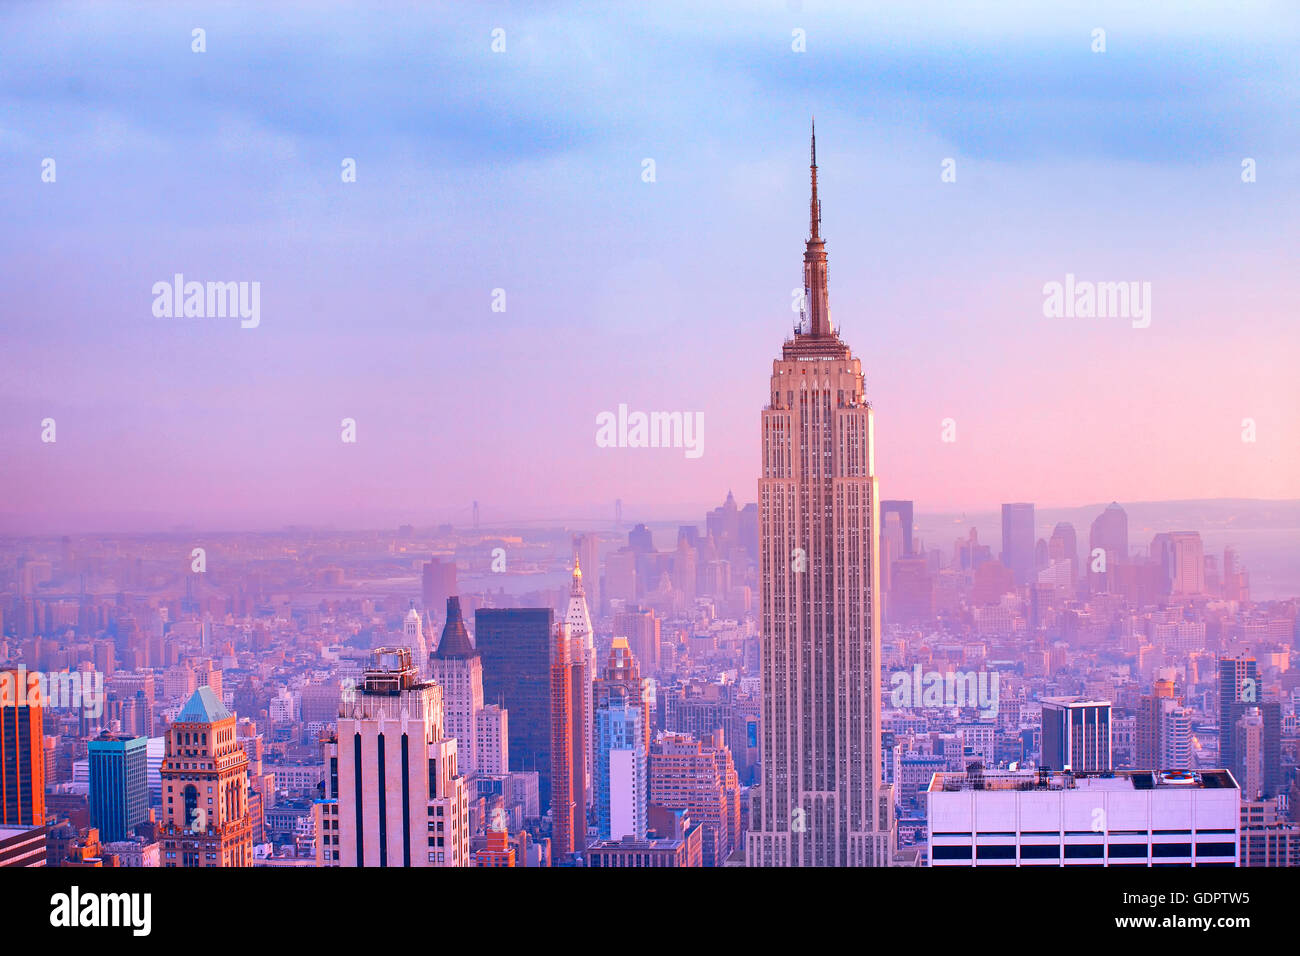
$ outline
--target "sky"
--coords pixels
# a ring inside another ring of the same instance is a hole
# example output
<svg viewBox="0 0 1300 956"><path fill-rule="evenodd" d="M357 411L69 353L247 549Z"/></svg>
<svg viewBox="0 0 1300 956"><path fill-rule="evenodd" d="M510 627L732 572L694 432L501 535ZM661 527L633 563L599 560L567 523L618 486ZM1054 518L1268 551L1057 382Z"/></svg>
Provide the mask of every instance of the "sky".
<svg viewBox="0 0 1300 956"><path fill-rule="evenodd" d="M1195 4L825 4L808 1L744 4L120 4L5 4L0 18L0 533L448 521L465 524L477 499L484 522L591 518L668 519L757 494L760 418L773 362L792 326L808 224L808 126L815 114L832 319L866 371L882 497L911 499L925 512L987 510L1006 500L1069 507L1091 502L1300 497L1299 61L1300 13L1294 3ZM259 282L261 320L155 316L153 287L180 272L187 280ZM596 417L619 408L703 415L703 450L598 447ZM1044 316L1045 283L1081 280L1151 283L1151 320ZM343 419L355 420L356 442L343 442Z"/></svg>

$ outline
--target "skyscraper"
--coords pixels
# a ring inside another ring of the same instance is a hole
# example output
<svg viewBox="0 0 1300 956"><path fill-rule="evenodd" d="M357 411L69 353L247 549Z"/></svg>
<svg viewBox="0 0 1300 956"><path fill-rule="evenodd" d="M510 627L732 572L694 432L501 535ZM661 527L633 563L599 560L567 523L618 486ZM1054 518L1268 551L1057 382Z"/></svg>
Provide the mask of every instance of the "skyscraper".
<svg viewBox="0 0 1300 956"><path fill-rule="evenodd" d="M1017 587L1023 586L1032 582L1035 570L1035 528L1034 505L1030 503L1002 504L1002 542L1001 563L1012 571Z"/></svg>
<svg viewBox="0 0 1300 956"><path fill-rule="evenodd" d="M1111 771L1112 767L1111 722L1111 703L1107 701L1096 701L1079 698L1043 698L1042 703L1042 768L1052 770L1071 770L1075 772Z"/></svg>
<svg viewBox="0 0 1300 956"><path fill-rule="evenodd" d="M889 515L893 514L898 516L902 540L902 547L901 552L893 557L910 557L914 554L913 535L913 502L909 500L883 500L881 504L881 510L882 522L886 521Z"/></svg>
<svg viewBox="0 0 1300 956"><path fill-rule="evenodd" d="M1128 531L1127 514L1117 502L1113 502L1091 523L1089 538L1089 554L1085 562L1089 572L1092 591L1107 591L1117 566L1126 562L1128 557ZM1094 570L1094 553L1097 549L1101 549L1105 559L1105 572Z"/></svg>
<svg viewBox="0 0 1300 956"><path fill-rule="evenodd" d="M582 697L586 677L584 660L574 653L575 643L569 635L567 623L556 624L550 671L550 693L552 858L562 862L586 848L585 777L585 741L588 736Z"/></svg>
<svg viewBox="0 0 1300 956"><path fill-rule="evenodd" d="M121 841L131 838L134 827L148 819L149 797L147 777L147 737L105 732L88 743L89 786L89 807L92 825L99 829L101 840L105 842Z"/></svg>
<svg viewBox="0 0 1300 956"><path fill-rule="evenodd" d="M572 535L572 546L582 564L586 569L584 586L589 607L597 616L601 613L602 599L600 587L599 536L593 532Z"/></svg>
<svg viewBox="0 0 1300 956"><path fill-rule="evenodd" d="M439 644L428 660L428 674L442 689L446 734L457 739L457 758L460 771L465 776L480 770L477 752L479 715L484 706L483 671L480 654L471 643L463 619L458 596L446 598L446 620Z"/></svg>
<svg viewBox="0 0 1300 956"><path fill-rule="evenodd" d="M551 757L550 672L553 641L553 611L549 608L524 608L520 609L478 609L475 614L475 637L483 668L484 702L505 707L510 713L509 765L511 771L538 771L541 812L545 813L551 801Z"/></svg>
<svg viewBox="0 0 1300 956"><path fill-rule="evenodd" d="M45 821L45 775L43 737L44 722L38 687L38 674L20 671L0 671L0 825L11 826L42 827Z"/></svg>
<svg viewBox="0 0 1300 956"><path fill-rule="evenodd" d="M246 867L252 865L252 825L249 810L248 757L236 738L236 719L209 686L199 686L182 709L166 734L166 755L160 772L163 797L162 866L167 867Z"/></svg>
<svg viewBox="0 0 1300 956"><path fill-rule="evenodd" d="M445 560L435 557L422 566L422 599L426 612L433 613L444 607L446 598L458 594L456 565L454 559L449 558Z"/></svg>
<svg viewBox="0 0 1300 956"><path fill-rule="evenodd" d="M1201 595L1205 589L1203 549L1199 532L1168 532L1158 534L1153 538L1150 550L1152 561L1158 565L1160 570L1160 595L1178 597Z"/></svg>
<svg viewBox="0 0 1300 956"><path fill-rule="evenodd" d="M881 782L880 719L879 494L874 470L872 409L865 398L862 368L832 326L829 313L825 243L821 236L814 134L812 139L810 233L804 257L804 309L800 324L773 364L769 404L762 412L762 474L759 483L762 654L762 781L754 790L746 854L749 865L887 865L891 859L892 797Z"/></svg>
<svg viewBox="0 0 1300 956"><path fill-rule="evenodd" d="M1070 566L1070 581L1072 586L1077 580L1079 575L1079 563L1076 532L1072 524L1065 522L1059 522L1055 527L1049 542L1049 555L1051 559L1061 561L1068 561Z"/></svg>
<svg viewBox="0 0 1300 956"><path fill-rule="evenodd" d="M416 610L414 601L411 601L409 610L403 622L404 644L411 652L413 659L422 671L427 665L429 650L422 623L420 613Z"/></svg>
<svg viewBox="0 0 1300 956"><path fill-rule="evenodd" d="M703 825L703 866L722 866L736 847L740 837L740 788L731 753L725 745L725 731L717 729L701 738L676 734L662 736L654 745L650 760L650 801L657 807L686 810Z"/></svg>
<svg viewBox="0 0 1300 956"><path fill-rule="evenodd" d="M1257 706L1260 701L1259 684L1256 660L1243 650L1219 660L1219 723L1220 765L1234 771L1239 767L1239 757L1236 751L1234 729L1238 720L1249 708Z"/></svg>
<svg viewBox="0 0 1300 956"><path fill-rule="evenodd" d="M595 702L595 805L599 840L645 839L647 824L647 780L649 729L649 711L643 696L643 685L636 660L630 652L626 638L616 637L612 643L609 659L601 677L593 683Z"/></svg>
<svg viewBox="0 0 1300 956"><path fill-rule="evenodd" d="M574 655L581 658L584 664L585 684L582 689L581 703L589 736L594 730L594 703L591 683L596 671L596 655L593 630L584 591L583 576L579 558L575 556L570 595L565 616L570 638L574 645ZM584 807L590 806L593 799L593 778L594 772L592 739L583 742L586 759L584 770Z"/></svg>
<svg viewBox="0 0 1300 956"><path fill-rule="evenodd" d="M422 681L407 648L376 648L353 701L342 703L336 739L326 748L331 767L337 766L337 784L330 784L330 795L337 799L339 865L347 867L453 867L469 865L468 798L458 764L458 741L446 732L442 689L437 683Z"/></svg>

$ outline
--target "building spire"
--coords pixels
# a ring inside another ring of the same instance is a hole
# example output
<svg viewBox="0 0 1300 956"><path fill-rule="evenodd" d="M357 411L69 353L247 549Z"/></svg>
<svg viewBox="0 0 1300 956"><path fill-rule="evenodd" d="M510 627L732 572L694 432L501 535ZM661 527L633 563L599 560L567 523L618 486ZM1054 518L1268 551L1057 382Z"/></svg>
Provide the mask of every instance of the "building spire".
<svg viewBox="0 0 1300 956"><path fill-rule="evenodd" d="M811 176L810 225L810 236L815 239L820 238L820 205L818 197L817 180L816 144L815 135L815 116L812 122L811 149L811 162L810 166Z"/></svg>
<svg viewBox="0 0 1300 956"><path fill-rule="evenodd" d="M820 234L821 209L818 193L815 132L815 122L814 118L811 141L811 160L810 237L807 243L804 261L804 283L807 313L809 321L805 334L815 338L834 337L830 322L827 287L827 265L824 241Z"/></svg>

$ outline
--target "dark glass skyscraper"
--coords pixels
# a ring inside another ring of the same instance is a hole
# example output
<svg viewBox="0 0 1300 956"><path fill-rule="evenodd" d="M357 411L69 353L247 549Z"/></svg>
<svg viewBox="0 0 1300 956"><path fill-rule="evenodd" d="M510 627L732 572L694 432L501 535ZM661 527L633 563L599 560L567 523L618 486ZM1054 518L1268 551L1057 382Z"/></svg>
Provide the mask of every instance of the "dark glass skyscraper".
<svg viewBox="0 0 1300 956"><path fill-rule="evenodd" d="M1248 708L1259 706L1259 684L1256 659L1243 654L1232 657L1226 657L1219 660L1219 726L1220 766L1230 769L1237 767L1238 756L1235 747L1233 730L1238 720Z"/></svg>
<svg viewBox="0 0 1300 956"><path fill-rule="evenodd" d="M485 704L498 704L509 710L510 718L509 766L512 771L537 771L539 775L539 796L542 814L548 810L551 797L551 734L550 691L553 612L550 608L525 608L521 609L478 609L475 614L475 641L483 667L483 697Z"/></svg>
<svg viewBox="0 0 1300 956"><path fill-rule="evenodd" d="M1042 702L1042 735L1040 767L1057 771L1069 769L1075 772L1099 772L1112 770L1111 702L1078 698L1044 698Z"/></svg>
<svg viewBox="0 0 1300 956"><path fill-rule="evenodd" d="M88 743L89 783L89 808L92 825L99 829L101 840L107 842L130 839L134 827L148 819L147 738L106 732Z"/></svg>

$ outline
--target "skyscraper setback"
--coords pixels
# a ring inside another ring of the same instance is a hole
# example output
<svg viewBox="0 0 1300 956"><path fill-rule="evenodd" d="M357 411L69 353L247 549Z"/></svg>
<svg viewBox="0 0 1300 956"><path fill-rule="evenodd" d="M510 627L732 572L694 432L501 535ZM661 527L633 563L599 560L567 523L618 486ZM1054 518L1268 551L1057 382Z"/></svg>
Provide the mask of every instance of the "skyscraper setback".
<svg viewBox="0 0 1300 956"><path fill-rule="evenodd" d="M769 404L762 412L762 469L759 492L762 659L762 779L752 796L752 828L746 838L748 865L888 865L891 857L892 796L882 784L880 754L879 498L873 458L873 410L866 400L862 367L831 325L827 289L827 258L821 233L814 129L811 147L810 235L804 257L804 307L800 324L773 364Z"/></svg>

